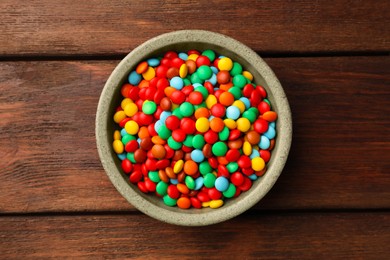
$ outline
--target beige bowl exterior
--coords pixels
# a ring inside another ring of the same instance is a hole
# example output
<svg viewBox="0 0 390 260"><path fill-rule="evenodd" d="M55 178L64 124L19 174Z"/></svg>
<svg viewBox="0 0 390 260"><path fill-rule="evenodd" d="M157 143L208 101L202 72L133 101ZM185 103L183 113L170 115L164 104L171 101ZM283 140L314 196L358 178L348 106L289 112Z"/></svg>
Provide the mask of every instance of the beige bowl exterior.
<svg viewBox="0 0 390 260"><path fill-rule="evenodd" d="M232 218L244 212L260 201L272 187L281 173L286 162L290 148L292 136L292 124L291 113L287 98L280 83L268 65L252 50L238 41L224 35L208 31L198 30L184 30L164 34L151 39L136 48L124 58L114 70L107 81L101 94L97 109L96 122L96 133L97 147L102 164L109 178L116 188L128 202L144 213L154 218L171 224L187 226L203 226L218 223ZM183 210L179 208L166 206L161 199L151 194L144 194L134 185L128 181L128 176L121 172L120 161L112 148L114 125L113 117L114 111L121 99L120 90L121 86L127 79L128 75L138 63L146 59L160 55L169 50L180 51L186 51L191 49L203 50L211 49L220 55L227 56L240 63L244 69L249 71L253 74L255 83L264 87L267 91L273 110L278 113L276 143L270 160L267 165L268 169L264 176L253 182L252 188L248 191L241 194L238 198L228 199L222 207L217 209L208 208Z"/></svg>

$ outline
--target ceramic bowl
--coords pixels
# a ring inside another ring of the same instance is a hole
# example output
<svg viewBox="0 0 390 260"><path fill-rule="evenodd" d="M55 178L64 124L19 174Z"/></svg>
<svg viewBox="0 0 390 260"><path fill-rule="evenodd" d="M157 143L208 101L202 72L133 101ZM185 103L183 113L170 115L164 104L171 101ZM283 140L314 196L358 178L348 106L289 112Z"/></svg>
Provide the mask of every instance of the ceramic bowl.
<svg viewBox="0 0 390 260"><path fill-rule="evenodd" d="M188 226L200 226L213 224L228 220L244 212L260 201L272 187L281 173L287 159L290 147L292 135L292 122L290 109L287 98L279 81L267 64L251 49L238 41L224 35L208 31L196 30L184 30L164 34L151 39L138 46L125 57L114 70L107 81L101 94L97 109L96 122L96 133L97 147L101 162L110 180L122 196L132 205L144 213L156 219L173 224ZM249 71L253 74L255 84L263 86L266 90L273 109L278 113L276 142L265 174L254 182L250 190L243 193L237 198L228 199L223 206L217 209L206 208L198 209L193 208L186 210L175 207L167 207L162 200L153 194L145 194L139 191L137 187L129 182L128 176L122 172L120 160L114 152L112 146L115 124L113 120L114 110L120 103L121 99L120 88L127 79L129 74L139 62L152 57L156 57L170 50L179 51L187 51L192 49L202 50L211 49L220 55L227 56L241 64L245 70Z"/></svg>

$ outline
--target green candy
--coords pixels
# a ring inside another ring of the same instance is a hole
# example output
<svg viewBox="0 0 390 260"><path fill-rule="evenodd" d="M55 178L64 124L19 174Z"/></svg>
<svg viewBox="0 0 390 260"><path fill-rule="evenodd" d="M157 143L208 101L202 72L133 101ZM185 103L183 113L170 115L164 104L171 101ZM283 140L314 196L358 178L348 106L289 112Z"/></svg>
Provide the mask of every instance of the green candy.
<svg viewBox="0 0 390 260"><path fill-rule="evenodd" d="M162 181L160 181L156 186L156 191L159 195L164 196L168 193L167 192L168 184Z"/></svg>
<svg viewBox="0 0 390 260"><path fill-rule="evenodd" d="M128 152L126 156L128 160L129 160L131 161L129 162L136 163L134 156L134 153L129 152L129 154Z"/></svg>
<svg viewBox="0 0 390 260"><path fill-rule="evenodd" d="M212 149L212 153L216 156L224 156L226 153L228 149L227 145L223 142L219 141L221 142L215 142L217 143L213 144Z"/></svg>
<svg viewBox="0 0 390 260"><path fill-rule="evenodd" d="M146 101L143 103L142 110L143 112L148 115L151 115L155 113L157 109L157 106L155 102L151 101Z"/></svg>
<svg viewBox="0 0 390 260"><path fill-rule="evenodd" d="M181 104L179 108L180 110L181 115L185 117L190 117L194 112L194 108L192 104L188 102L185 102Z"/></svg>
<svg viewBox="0 0 390 260"><path fill-rule="evenodd" d="M211 62L213 62L216 57L216 55L214 51L210 50L206 50L202 52L202 55L208 57Z"/></svg>
<svg viewBox="0 0 390 260"><path fill-rule="evenodd" d="M184 78L183 80L184 86L188 86L192 84L191 83L190 79Z"/></svg>
<svg viewBox="0 0 390 260"><path fill-rule="evenodd" d="M209 161L204 161L200 163L199 168L199 172L203 175L207 174L212 172L213 169L212 168L208 162Z"/></svg>
<svg viewBox="0 0 390 260"><path fill-rule="evenodd" d="M194 72L191 76L190 78L192 83L192 84L197 83L198 83L202 84L203 82L203 81L200 77L197 72Z"/></svg>
<svg viewBox="0 0 390 260"><path fill-rule="evenodd" d="M137 140L136 139L133 135L127 134L123 136L121 140L124 145L126 145L129 141L133 140Z"/></svg>
<svg viewBox="0 0 390 260"><path fill-rule="evenodd" d="M197 149L202 149L205 144L205 141L203 135L198 134L194 136L192 140L192 146Z"/></svg>
<svg viewBox="0 0 390 260"><path fill-rule="evenodd" d="M220 133L219 131L218 137L219 135L219 140L224 141L226 141L228 138L230 133L229 129L225 126L223 130Z"/></svg>
<svg viewBox="0 0 390 260"><path fill-rule="evenodd" d="M181 114L180 109L181 108L175 108L177 109L173 110L172 115L174 115L180 119L183 119L184 116Z"/></svg>
<svg viewBox="0 0 390 260"><path fill-rule="evenodd" d="M225 196L227 198L231 198L235 195L236 191L236 188L234 184L230 183L228 189L222 193L224 197Z"/></svg>
<svg viewBox="0 0 390 260"><path fill-rule="evenodd" d="M162 125L158 130L158 132L157 130L159 136L163 139L166 140L170 137L172 132L165 126L167 125Z"/></svg>
<svg viewBox="0 0 390 260"><path fill-rule="evenodd" d="M230 162L230 163L226 165L226 167L229 172L229 173L233 173L237 171L239 167L238 164L239 163L234 162Z"/></svg>
<svg viewBox="0 0 390 260"><path fill-rule="evenodd" d="M236 63L238 62L233 62L233 66L231 70L230 71L230 75L233 76L233 77L242 73L243 69L241 65L242 64Z"/></svg>
<svg viewBox="0 0 390 260"><path fill-rule="evenodd" d="M206 65L203 65L198 68L197 73L200 79L205 80L210 79L213 73L210 67Z"/></svg>
<svg viewBox="0 0 390 260"><path fill-rule="evenodd" d="M170 195L165 195L163 198L164 204L168 206L172 207L176 205L177 200L170 197L168 196Z"/></svg>
<svg viewBox="0 0 390 260"><path fill-rule="evenodd" d="M183 145L184 145L191 148L193 147L193 140L194 136L192 135L187 135L185 141L184 139Z"/></svg>
<svg viewBox="0 0 390 260"><path fill-rule="evenodd" d="M185 183L187 187L191 190L194 190L195 188L195 180L190 176L186 176L185 179Z"/></svg>
<svg viewBox="0 0 390 260"><path fill-rule="evenodd" d="M216 178L214 174L210 173L207 173L204 177L204 186L208 188L212 188L214 187Z"/></svg>
<svg viewBox="0 0 390 260"><path fill-rule="evenodd" d="M205 102L202 102L202 103L198 105L194 105L194 109L197 110L198 108L202 108L202 107L206 108L207 107Z"/></svg>
<svg viewBox="0 0 390 260"><path fill-rule="evenodd" d="M247 110L252 112L255 113L256 117L260 116L259 115L259 110L255 107L251 107Z"/></svg>
<svg viewBox="0 0 390 260"><path fill-rule="evenodd" d="M229 92L234 96L235 100L239 100L237 99L241 98L242 94L241 89L239 87L235 86L231 87L228 91Z"/></svg>
<svg viewBox="0 0 390 260"><path fill-rule="evenodd" d="M167 144L168 142L168 146L174 150L179 150L182 146L182 144L174 140L172 136L171 135L168 139Z"/></svg>
<svg viewBox="0 0 390 260"><path fill-rule="evenodd" d="M151 181L157 183L161 181L160 177L159 176L158 171L149 171L148 176Z"/></svg>
<svg viewBox="0 0 390 260"><path fill-rule="evenodd" d="M241 89L247 84L247 80L243 75L239 74L235 76L234 76L232 80L233 85Z"/></svg>
<svg viewBox="0 0 390 260"><path fill-rule="evenodd" d="M256 114L255 113L255 112L248 110L246 111L242 114L242 117L247 118L251 123L255 123L254 122L257 118Z"/></svg>
<svg viewBox="0 0 390 260"><path fill-rule="evenodd" d="M206 100L207 96L208 98L209 93L207 89L203 86L198 86L200 87L196 87L194 90L194 91L198 91L202 93L203 99Z"/></svg>

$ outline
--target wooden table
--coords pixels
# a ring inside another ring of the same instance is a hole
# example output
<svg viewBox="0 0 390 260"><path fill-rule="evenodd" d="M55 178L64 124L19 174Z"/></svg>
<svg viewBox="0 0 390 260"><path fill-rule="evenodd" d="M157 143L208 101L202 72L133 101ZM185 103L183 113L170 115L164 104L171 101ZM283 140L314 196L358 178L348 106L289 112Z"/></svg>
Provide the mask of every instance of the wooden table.
<svg viewBox="0 0 390 260"><path fill-rule="evenodd" d="M284 259L390 259L390 253L390 13L390 2L385 0L371 1L218 1L103 1L25 1L1 0L0 8L0 257L5 259L38 258L181 258L209 258L232 259L255 258ZM223 33L243 42L263 56L279 78L287 94L293 114L294 131L292 149L285 169L271 192L251 210L229 221L211 226L188 228L161 223L137 211L122 198L110 182L99 161L94 137L95 113L100 93L111 71L125 55L142 42L159 34L180 29L204 29Z"/></svg>

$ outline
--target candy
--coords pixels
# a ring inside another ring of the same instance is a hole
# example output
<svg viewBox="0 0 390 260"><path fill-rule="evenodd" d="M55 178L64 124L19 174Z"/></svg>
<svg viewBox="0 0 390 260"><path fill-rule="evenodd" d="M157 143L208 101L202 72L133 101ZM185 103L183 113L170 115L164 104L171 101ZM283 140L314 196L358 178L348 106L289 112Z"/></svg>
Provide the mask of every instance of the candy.
<svg viewBox="0 0 390 260"><path fill-rule="evenodd" d="M165 205L182 209L209 207L213 209L221 207L227 199L231 199L250 189L253 182L265 174L277 134L276 122L279 115L273 110L265 88L255 84L253 74L243 68L241 64L225 56L219 56L212 50L191 50L187 52L168 51L161 57L153 57L140 62L128 75L128 81L121 86L120 91L123 97L118 106L114 109L113 120L118 126L112 136L112 148L120 162L123 172L128 175L131 185L135 185L142 192L158 195Z"/></svg>

